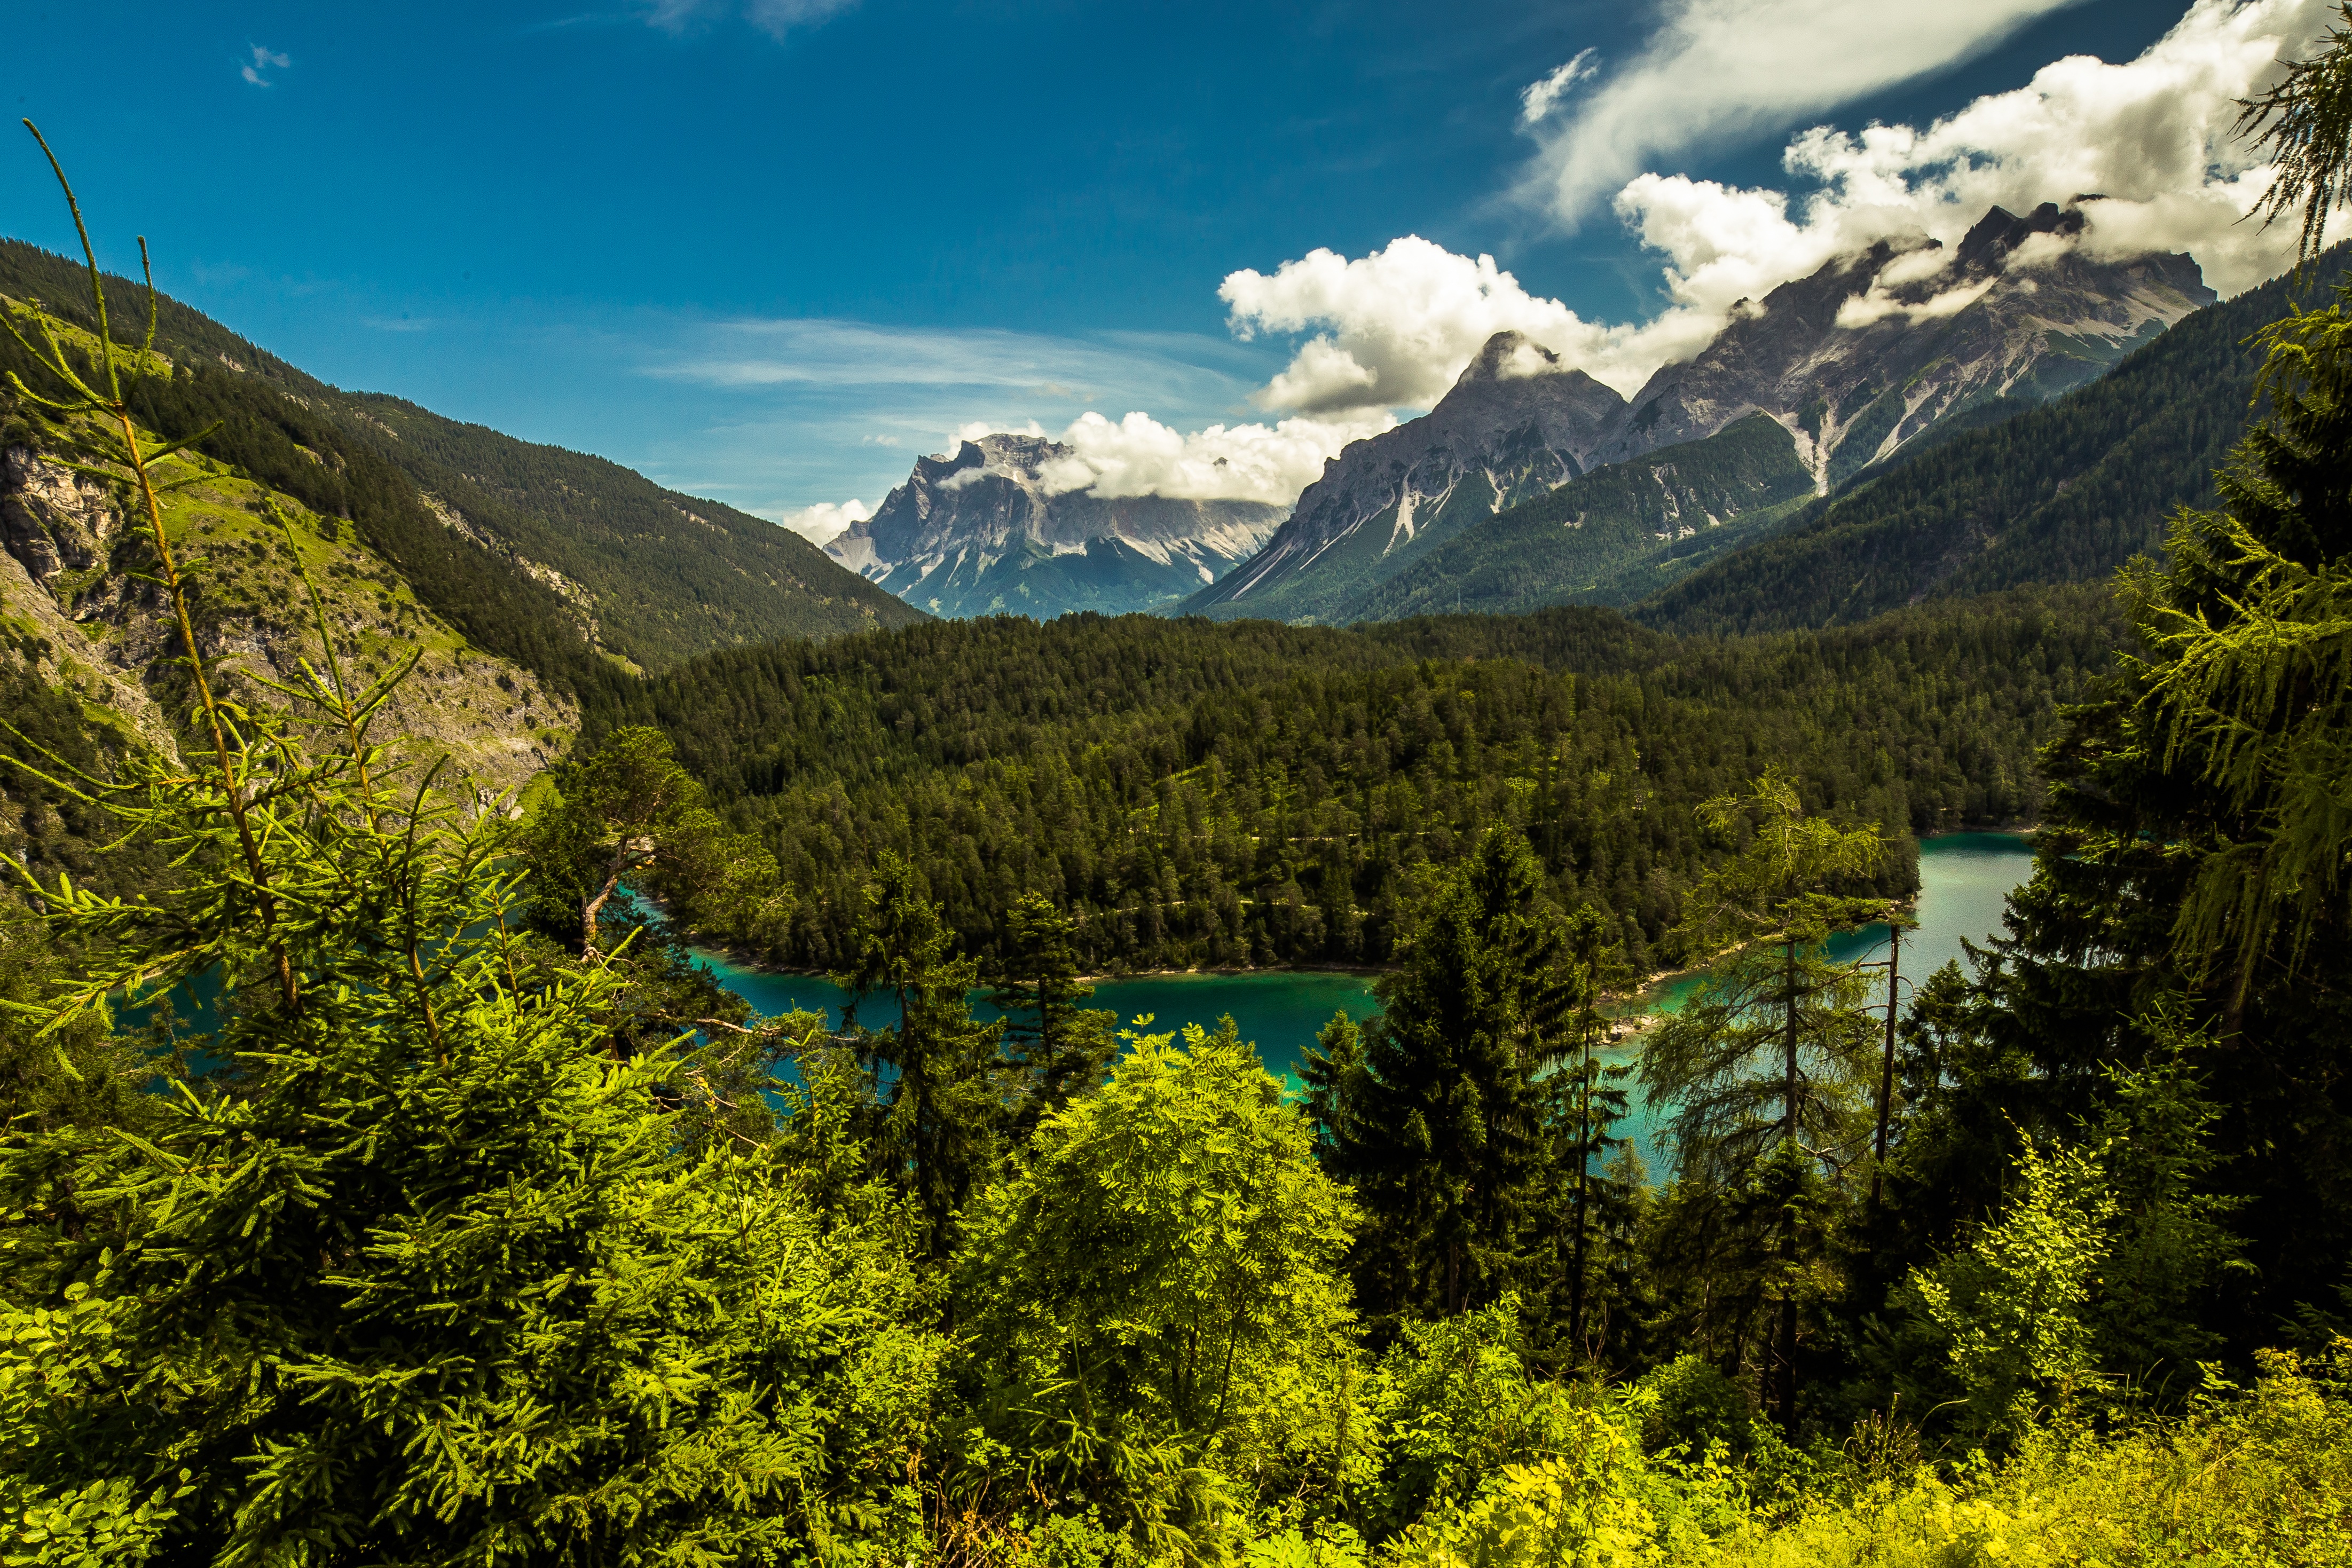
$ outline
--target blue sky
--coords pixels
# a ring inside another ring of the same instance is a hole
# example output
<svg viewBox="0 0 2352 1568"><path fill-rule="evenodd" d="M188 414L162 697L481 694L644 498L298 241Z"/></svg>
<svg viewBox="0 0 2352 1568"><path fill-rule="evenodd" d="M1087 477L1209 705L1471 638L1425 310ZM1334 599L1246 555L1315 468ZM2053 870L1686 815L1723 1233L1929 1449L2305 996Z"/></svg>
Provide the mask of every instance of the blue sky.
<svg viewBox="0 0 2352 1568"><path fill-rule="evenodd" d="M1735 274L1764 284L1828 243L1819 218L1725 258L1719 240L1654 242L1676 222L1738 218L1743 193L1862 188L1848 162L1790 168L1783 149L1806 126L1928 125L2023 88L2062 56L2133 62L2184 24L2178 4L1980 0L1935 25L1856 0L1696 0L1666 11L1629 4L989 5L877 0L651 0L581 12L560 5L115 5L94 27L80 5L13 0L5 90L66 157L112 264L148 234L165 287L331 382L404 395L448 414L616 458L677 486L772 515L880 493L965 423L1061 430L1082 413L1145 411L1176 433L1297 418L1297 439L1423 406L1457 351L1423 329L1433 303L1387 298L1452 257L1490 255L1554 320L1629 328L1682 311L1697 331ZM29 142L0 162L0 231L64 249L71 234ZM1386 274L1332 272L1345 298L1277 270L1319 248L1360 259L1407 235L1431 243ZM1267 386L1318 335L1366 388L1353 404L1294 365L1287 403ZM1627 379L1673 345L1620 335L1574 350ZM2055 181L2043 152L2003 146L2009 192ZM1220 285L1240 268L1265 279L1237 337ZM1607 193L1639 174L1685 177L1629 216ZM2242 6L2204 0L2217 39L2253 59ZM1764 14L1787 57L1736 78ZM2309 0L2261 0L2273 34L2304 26ZM1970 136L2062 138L1985 116ZM1580 56L1547 107L1526 92ZM1456 338L1504 307L1488 287Z"/></svg>

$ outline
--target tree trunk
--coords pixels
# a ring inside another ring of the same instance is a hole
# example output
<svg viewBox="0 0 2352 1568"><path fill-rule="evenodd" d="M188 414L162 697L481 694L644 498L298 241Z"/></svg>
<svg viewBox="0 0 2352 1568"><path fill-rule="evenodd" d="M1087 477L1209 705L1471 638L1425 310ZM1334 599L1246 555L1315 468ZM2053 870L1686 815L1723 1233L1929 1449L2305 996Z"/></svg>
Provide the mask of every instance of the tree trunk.
<svg viewBox="0 0 2352 1568"><path fill-rule="evenodd" d="M583 900L582 909L583 961L597 957L596 933L601 910L626 874L653 862L654 844L649 837L624 839L608 864L602 883L594 893Z"/></svg>
<svg viewBox="0 0 2352 1568"><path fill-rule="evenodd" d="M1574 1226L1570 1290L1570 1344L1580 1354L1584 1345L1584 1311L1586 1289L1586 1265L1589 1161L1591 1151L1590 1083L1592 1061L1591 1031L1589 1021L1583 1030L1583 1051L1580 1062Z"/></svg>
<svg viewBox="0 0 2352 1568"><path fill-rule="evenodd" d="M1781 1220L1781 1260L1783 1267L1779 1332L1779 1399L1780 1425L1792 1441L1795 1434L1797 1383L1795 1363L1798 1321L1795 1283L1798 1251L1797 1219L1792 1204L1784 1204ZM1785 1061L1783 1137L1790 1147L1800 1147L1799 999L1797 990L1797 951L1795 942L1785 943L1786 964L1784 1052Z"/></svg>
<svg viewBox="0 0 2352 1568"><path fill-rule="evenodd" d="M1892 1086L1896 1048L1897 998L1901 926L1890 925L1889 993L1885 1049L1878 1100L1870 1206L1874 1212L1882 1203L1884 1166L1890 1124Z"/></svg>

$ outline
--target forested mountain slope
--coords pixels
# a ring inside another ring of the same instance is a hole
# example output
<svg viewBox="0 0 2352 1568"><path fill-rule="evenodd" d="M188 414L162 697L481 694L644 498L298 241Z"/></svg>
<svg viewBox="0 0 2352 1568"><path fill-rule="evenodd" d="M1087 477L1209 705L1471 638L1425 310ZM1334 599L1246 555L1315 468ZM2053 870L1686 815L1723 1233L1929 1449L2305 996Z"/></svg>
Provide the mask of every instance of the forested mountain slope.
<svg viewBox="0 0 2352 1568"><path fill-rule="evenodd" d="M1586 457L1608 420L1624 406L1619 394L1579 371L1561 369L1558 356L1514 330L1493 336L1429 414L1348 446L1301 495L1290 516L1256 556L1186 601L1186 611L1222 619L1257 617L1332 623L1347 620L1345 605L1500 509L1539 497L1586 471Z"/></svg>
<svg viewBox="0 0 2352 1568"><path fill-rule="evenodd" d="M341 392L259 349L183 303L161 300L159 343L179 367L172 380L142 389L154 417L173 430L225 422L204 450L357 524L375 548L398 562L426 601L472 637L569 685L598 678L575 648L610 653L625 663L654 669L709 649L762 640L908 623L923 614L855 577L793 532L719 505L670 492L615 464L445 419L394 398ZM89 327L86 283L79 265L16 240L0 240L0 296L40 302L64 319ZM118 277L109 282L120 337L144 294Z"/></svg>
<svg viewBox="0 0 2352 1568"><path fill-rule="evenodd" d="M1731 553L1660 594L1636 614L1669 630L1736 632L1856 622L1928 597L1976 594L2028 583L2101 580L2132 555L2155 549L2174 509L2210 498L2213 473L2246 424L2260 347L2248 340L2294 299L2315 302L2344 274L2350 251L2341 246L2315 261L2305 280L2285 277L2187 318L2102 379L2001 423L1954 434L1848 491L1792 530Z"/></svg>
<svg viewBox="0 0 2352 1568"><path fill-rule="evenodd" d="M1640 597L1641 590L1618 587L1627 580L1645 586L1688 550L1719 551L1771 527L1813 497L1815 481L1789 430L1767 415L1756 413L1715 435L1597 469L1539 497L1504 511L1444 544L1412 567L1346 601L1335 621L1382 620L1453 611L1506 612L1570 602L1612 602Z"/></svg>
<svg viewBox="0 0 2352 1568"><path fill-rule="evenodd" d="M1803 778L1810 805L1907 835L1941 827L2030 818L2038 808L2033 750L2114 641L2113 615L2103 590L1899 615L1848 631L1724 642L1664 638L1605 610L1554 610L1526 617L1454 616L1345 630L1076 615L1047 624L1001 618L709 654L595 706L588 728L657 724L737 822L767 841L798 905L774 956L793 965L841 965L871 858L887 848L911 859L971 951L997 950L1003 911L1034 888L1081 919L1084 961L1105 968L1388 960L1428 871L1454 863L1486 824L1512 822L1535 841L1563 907L1591 899L1612 913L1638 956L1656 960L1685 890L1710 858L1691 808L1775 763Z"/></svg>
<svg viewBox="0 0 2352 1568"><path fill-rule="evenodd" d="M388 395L345 393L336 402L348 424L363 436L376 431L383 451L435 502L452 526L516 560L583 612L601 646L646 668L661 668L701 652L787 636L816 636L915 622L925 614L845 570L797 533L721 504L670 491L614 463L558 447L524 443L479 425L461 423Z"/></svg>
<svg viewBox="0 0 2352 1568"><path fill-rule="evenodd" d="M321 613L338 655L363 681L414 655L418 667L384 712L383 738L415 760L446 758L484 788L512 789L568 747L577 714L572 697L517 663L483 649L430 605L394 560L350 521L213 456L172 460L163 520L175 552L198 564L194 633L241 703L277 703L261 683L294 680L304 659L322 666ZM69 465L101 464L87 421L51 419L35 403L0 401L0 622L13 684L47 734L77 716L84 737L61 751L173 750L186 699L177 631L152 584L152 549L118 487ZM44 380L14 341L0 340L0 367L38 388ZM28 846L47 837L49 811L26 807L16 828ZM0 791L36 800L41 789L12 770ZM47 326L72 349L95 342L55 319ZM177 373L153 378L168 406ZM300 580L308 570L321 600L315 610ZM58 822L71 828L74 812L54 800ZM324 455L304 465L326 468Z"/></svg>

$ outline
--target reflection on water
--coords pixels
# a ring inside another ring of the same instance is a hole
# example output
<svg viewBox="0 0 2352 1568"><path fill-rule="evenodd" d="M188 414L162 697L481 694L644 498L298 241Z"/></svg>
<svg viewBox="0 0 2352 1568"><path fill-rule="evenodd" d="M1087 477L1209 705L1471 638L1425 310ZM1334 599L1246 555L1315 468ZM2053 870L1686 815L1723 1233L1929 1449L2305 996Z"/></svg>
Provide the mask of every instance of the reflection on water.
<svg viewBox="0 0 2352 1568"><path fill-rule="evenodd" d="M1223 1014L1234 1016L1243 1039L1254 1041L1267 1067L1297 1089L1298 1060L1336 1010L1360 1020L1378 1011L1369 975L1283 971L1230 975L1145 976L1101 981L1089 1006L1116 1010L1124 1023L1139 1014L1155 1015L1154 1030L1171 1030L1188 1021L1211 1026ZM1962 959L1963 940L1980 943L2002 928L2005 895L2031 873L2032 853L2026 840L2011 833L1967 833L1938 836L1921 842L1918 928L1906 935L1903 974L1916 983L1947 960ZM841 1022L846 998L840 989L820 977L780 974L740 967L717 954L698 952L697 962L764 1016L802 1008L824 1011L834 1025ZM1882 923L1839 936L1830 945L1832 956L1884 960L1888 930ZM1656 1143L1657 1126L1636 1097L1631 1134L1654 1178L1665 1173ZM1678 977L1643 995L1643 1011L1675 1011L1699 983L1696 975ZM877 1029L897 1021L887 998L869 997L858 1008L858 1022ZM983 1019L1000 1016L977 994L974 1011ZM1629 1046L1612 1053L1613 1061L1631 1061Z"/></svg>
<svg viewBox="0 0 2352 1568"><path fill-rule="evenodd" d="M1123 1025L1140 1015L1154 1015L1154 1031L1171 1031L1190 1021L1213 1027L1223 1015L1233 1015L1244 1039L1255 1041L1269 1068L1292 1080L1298 1055L1337 1010L1360 1021L1378 1010L1369 975L1290 971L1267 973L1149 976L1100 980L1086 1007L1116 1011ZM822 977L778 974L738 966L719 955L698 950L695 961L761 1014L772 1015L798 1009L823 1011L834 1026L842 1022L847 998L842 990ZM898 1022L898 1010L887 996L868 996L857 1007L857 1022L877 1030ZM972 995L974 1015L986 1020L1002 1015L981 991Z"/></svg>

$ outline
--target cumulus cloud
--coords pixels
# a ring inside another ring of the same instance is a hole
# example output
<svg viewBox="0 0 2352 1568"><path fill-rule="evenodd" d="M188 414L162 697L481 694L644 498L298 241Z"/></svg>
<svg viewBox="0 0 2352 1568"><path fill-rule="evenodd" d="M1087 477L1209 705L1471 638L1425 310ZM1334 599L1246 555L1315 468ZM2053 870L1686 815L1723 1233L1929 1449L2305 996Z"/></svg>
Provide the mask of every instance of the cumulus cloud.
<svg viewBox="0 0 2352 1568"><path fill-rule="evenodd" d="M1656 172L1641 172L1616 190L1613 210L1661 260L1667 306L1646 322L1609 324L1584 320L1559 301L1533 294L1489 258L1461 256L1412 235L1353 260L1321 249L1266 274L1234 272L1221 288L1235 332L1313 333L1255 397L1264 408L1320 413L1433 403L1493 331L1514 328L1629 396L1659 366L1696 353L1740 305L1882 238L1906 237L1920 246L1888 282L1915 284L1941 271L1958 238L1994 204L2022 214L2044 201L2088 196L2083 249L2101 257L2185 250L2199 260L2210 285L2229 295L2273 276L2293 259L2294 234L2241 221L2270 183L2270 168L2231 134L2239 99L2253 94L2324 30L2332 0L2196 0L2171 30L2137 58L2115 64L2081 55L2050 63L2021 89L1985 96L1927 127L1874 124L1857 131L1818 126L1793 138L1783 155L1786 169L1812 188L1805 196ZM1976 297L1956 282L1921 304L1903 304L1879 291L1847 307L1854 324L1892 313L1951 314ZM2044 263L2066 244L2053 237L2011 256L2011 269ZM1688 32L1696 6L1675 25ZM2352 231L2339 217L2329 236Z"/></svg>
<svg viewBox="0 0 2352 1568"><path fill-rule="evenodd" d="M266 88L273 84L264 73L271 70L290 68L290 56L282 52L274 52L262 46L250 46L250 58L240 65L240 76L247 83Z"/></svg>
<svg viewBox="0 0 2352 1568"><path fill-rule="evenodd" d="M1489 256L1466 257L1410 235L1362 257L1349 258L1320 248L1269 275L1245 269L1228 276L1220 290L1236 334L1314 332L1283 370L1254 396L1261 407L1322 416L1370 417L1374 410L1428 407L1443 396L1479 349L1497 331L1517 329L1604 382L1629 392L1661 361L1696 350L1715 330L1684 311L1636 327L1587 322L1558 299L1533 295Z"/></svg>
<svg viewBox="0 0 2352 1568"><path fill-rule="evenodd" d="M1048 465L1043 476L1049 493L1085 491L1102 497L1157 496L1205 500L1241 500L1288 506L1346 444L1393 427L1396 419L1383 409L1337 419L1291 418L1272 424L1213 424L1189 435L1136 411L1115 423L1091 411L1072 423L1058 438L1073 454Z"/></svg>
<svg viewBox="0 0 2352 1568"><path fill-rule="evenodd" d="M1676 175L1643 174L1623 186L1614 204L1647 245L1665 254L1667 287L1677 307L1708 316L1882 236L1921 234L1952 244L1993 204L2021 212L2041 202L2088 195L2084 250L2105 257L2185 250L2201 264L2208 282L2226 296L2273 276L2293 258L2293 234L2242 221L2272 180L2271 166L2231 133L2240 100L2276 78L2279 57L2305 53L2328 16L2329 0L2196 0L2175 26L2136 59L2115 64L2079 55L2048 64L2024 88L1984 97L1925 128L1874 124L1857 132L1819 126L1793 139L1783 158L1790 172L1817 186L1804 200ZM2017 257L2013 266L2045 260L2055 241Z"/></svg>
<svg viewBox="0 0 2352 1568"><path fill-rule="evenodd" d="M1592 330L1559 300L1533 296L1489 256L1465 257L1413 235L1352 260L1324 248L1282 265L1271 277L1248 268L1228 275L1219 290L1235 334L1315 332L1283 371L1255 396L1261 407L1312 413L1430 405L1441 397L1477 350L1497 331L1515 329L1559 351Z"/></svg>
<svg viewBox="0 0 2352 1568"><path fill-rule="evenodd" d="M839 536L854 524L869 519L873 511L862 501L854 498L843 503L820 503L774 515L772 519L820 546Z"/></svg>
<svg viewBox="0 0 2352 1568"><path fill-rule="evenodd" d="M1744 133L1772 131L1867 93L1923 76L1993 47L2025 24L2080 0L1973 0L1962 5L1891 5L1883 0L1677 0L1664 25L1637 56L1580 98L1577 110L1543 140L1536 175L1560 217L1580 222L1652 158ZM1573 75L1553 86L1557 71L1523 94L1523 124L1539 124ZM1570 72L1589 51L1560 69Z"/></svg>

